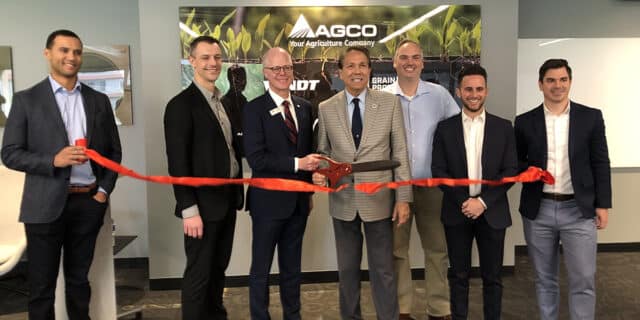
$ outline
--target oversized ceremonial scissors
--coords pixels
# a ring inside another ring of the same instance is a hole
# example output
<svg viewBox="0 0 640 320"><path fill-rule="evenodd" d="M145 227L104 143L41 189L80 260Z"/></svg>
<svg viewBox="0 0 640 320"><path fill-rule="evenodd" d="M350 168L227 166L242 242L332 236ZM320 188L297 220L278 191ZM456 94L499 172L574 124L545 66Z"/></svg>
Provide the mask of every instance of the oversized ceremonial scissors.
<svg viewBox="0 0 640 320"><path fill-rule="evenodd" d="M335 187L341 178L352 173L358 172L379 171L395 169L400 166L400 162L393 160L382 160L353 163L338 162L329 158L321 155L319 158L327 162L328 166L323 168L319 168L314 171L327 177L330 186Z"/></svg>

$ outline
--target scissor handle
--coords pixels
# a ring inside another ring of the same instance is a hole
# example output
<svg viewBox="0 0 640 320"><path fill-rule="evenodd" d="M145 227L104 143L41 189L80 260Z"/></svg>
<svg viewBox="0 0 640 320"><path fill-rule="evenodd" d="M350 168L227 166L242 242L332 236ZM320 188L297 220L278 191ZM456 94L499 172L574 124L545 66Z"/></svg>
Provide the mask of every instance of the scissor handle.
<svg viewBox="0 0 640 320"><path fill-rule="evenodd" d="M335 188L337 184L341 178L352 173L352 166L348 163L338 162L325 156L317 157L327 162L329 167L323 168L319 168L314 171L327 177L329 181L330 186Z"/></svg>

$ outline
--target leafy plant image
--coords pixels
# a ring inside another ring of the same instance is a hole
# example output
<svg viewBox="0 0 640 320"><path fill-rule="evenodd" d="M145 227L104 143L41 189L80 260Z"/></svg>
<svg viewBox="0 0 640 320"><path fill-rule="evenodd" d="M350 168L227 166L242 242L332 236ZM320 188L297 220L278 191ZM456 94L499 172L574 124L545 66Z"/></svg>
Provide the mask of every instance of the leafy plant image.
<svg viewBox="0 0 640 320"><path fill-rule="evenodd" d="M386 79L392 79L395 74L391 63L398 43L404 39L410 39L421 45L425 55L425 68L422 73L432 73L437 81L448 83L457 66L466 61L478 62L481 51L481 28L480 5L420 5L412 6L270 7L180 7L180 37L183 60L188 56L189 42L199 35L209 35L220 40L225 62L246 65L261 65L261 57L269 48L280 47L288 51L292 56L296 81L291 89L306 95L320 85L334 91L341 89L342 83L338 76L337 62L344 49L350 46L363 46L368 49L372 58L373 73L389 74ZM183 61L183 83L191 80L189 74L185 74L189 64ZM310 93L311 98L325 95Z"/></svg>
<svg viewBox="0 0 640 320"><path fill-rule="evenodd" d="M453 18L455 12L459 6L450 6L448 9L444 18L435 19L429 20L425 26L427 32L435 38L439 52L439 56L442 61L449 61L449 52L451 47L456 39L457 35L462 31L457 20Z"/></svg>

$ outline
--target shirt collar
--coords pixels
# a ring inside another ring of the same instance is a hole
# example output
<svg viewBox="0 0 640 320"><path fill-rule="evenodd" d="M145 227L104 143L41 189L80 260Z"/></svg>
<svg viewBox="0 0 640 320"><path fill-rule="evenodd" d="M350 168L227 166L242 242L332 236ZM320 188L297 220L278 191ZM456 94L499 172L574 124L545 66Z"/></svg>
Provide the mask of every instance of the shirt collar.
<svg viewBox="0 0 640 320"><path fill-rule="evenodd" d="M214 92L212 92L205 88L195 81L192 82L196 85L196 86L207 99L214 99L214 98L218 100L220 99L221 94L220 90L216 87L214 87Z"/></svg>
<svg viewBox="0 0 640 320"><path fill-rule="evenodd" d="M410 98L414 98L421 95L430 93L432 91L431 88L431 84L426 81L422 80L419 80L418 86L416 90L416 94L412 97ZM409 98L403 92L399 85L399 81L395 81L392 85L392 91L395 95L402 96L406 98Z"/></svg>
<svg viewBox="0 0 640 320"><path fill-rule="evenodd" d="M543 107L545 116L550 115L554 115L551 111L546 104L543 103ZM564 115L569 114L570 108L570 100L567 104L566 108L564 109L562 113L558 114L560 115Z"/></svg>
<svg viewBox="0 0 640 320"><path fill-rule="evenodd" d="M61 90L66 90L66 88L65 88L59 83L50 75L48 77L54 93L56 93L60 91ZM77 79L73 89L72 88L71 92L74 93L77 91L79 92L81 87L81 84Z"/></svg>
<svg viewBox="0 0 640 320"><path fill-rule="evenodd" d="M268 91L272 99L278 108L279 107L280 107L285 100L288 101L289 101L290 105L293 105L291 97L291 94L289 94L289 97L285 99L286 98L283 98L274 92L269 90L270 91Z"/></svg>
<svg viewBox="0 0 640 320"><path fill-rule="evenodd" d="M347 98L347 104L349 104L352 102L353 98L359 98L360 102L359 104L360 106L364 106L365 99L367 92L367 88L366 88L357 96L353 96L345 89L344 91Z"/></svg>
<svg viewBox="0 0 640 320"><path fill-rule="evenodd" d="M479 115L475 117L476 121L484 122L484 120L486 116L486 109L483 109L483 110ZM470 122L475 121L463 111L461 113L463 123L466 122Z"/></svg>

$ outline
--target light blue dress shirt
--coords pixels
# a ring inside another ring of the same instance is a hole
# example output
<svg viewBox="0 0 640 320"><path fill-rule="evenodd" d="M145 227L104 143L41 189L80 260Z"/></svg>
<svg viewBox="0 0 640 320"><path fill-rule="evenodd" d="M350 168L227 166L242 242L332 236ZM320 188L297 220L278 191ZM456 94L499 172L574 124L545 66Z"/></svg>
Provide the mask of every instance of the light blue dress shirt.
<svg viewBox="0 0 640 320"><path fill-rule="evenodd" d="M351 123L353 115L353 112L355 107L352 101L356 97L352 96L346 89L344 90L347 100L347 106L349 126L351 127ZM368 89L365 88L357 97L359 99L359 107L362 123L364 129L364 123L365 117L364 119L365 107L365 100L366 94Z"/></svg>
<svg viewBox="0 0 640 320"><path fill-rule="evenodd" d="M86 117L83 100L81 93L81 85L78 80L70 92L50 76L49 78L58 107L67 132L68 140L69 145L74 145L76 140L86 138ZM89 185L95 182L96 180L91 168L89 160L83 164L71 166L70 184L75 185ZM104 192L102 188L99 189Z"/></svg>
<svg viewBox="0 0 640 320"><path fill-rule="evenodd" d="M432 147L434 135L438 122L457 114L460 112L460 108L447 90L440 85L420 80L415 96L409 97L404 95L397 82L388 86L383 90L399 96L401 101L403 112L412 177L414 179L432 178L431 166L432 162Z"/></svg>

